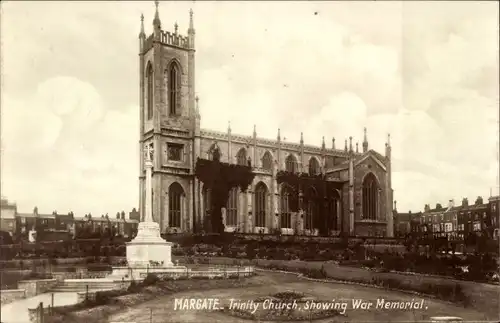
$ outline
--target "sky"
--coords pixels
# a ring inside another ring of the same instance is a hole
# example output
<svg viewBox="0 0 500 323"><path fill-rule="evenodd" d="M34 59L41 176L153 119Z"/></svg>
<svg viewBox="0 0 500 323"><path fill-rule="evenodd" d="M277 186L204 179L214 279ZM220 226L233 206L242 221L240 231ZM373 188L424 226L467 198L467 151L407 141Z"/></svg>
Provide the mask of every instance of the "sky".
<svg viewBox="0 0 500 323"><path fill-rule="evenodd" d="M499 111L498 10L496 2L264 2L170 2L160 2L159 11L163 29L173 31L176 21L182 34L187 34L190 7L194 10L196 37L196 93L200 97L201 128L225 131L230 120L233 133L251 135L254 123L259 137L276 138L279 127L286 141L298 142L303 131L305 143L320 146L322 136L329 146L333 136L340 147L349 136L361 143L366 126L370 147L383 154L387 133L391 134L394 199L400 212L423 210L424 204L448 203L451 198L459 203L465 196L472 200L498 193L498 124ZM155 7L153 2L1 2L1 195L17 203L19 212L31 212L36 205L41 213L74 211L75 216L109 214L138 207L139 74L138 39L141 12L145 17L146 34L151 34Z"/></svg>

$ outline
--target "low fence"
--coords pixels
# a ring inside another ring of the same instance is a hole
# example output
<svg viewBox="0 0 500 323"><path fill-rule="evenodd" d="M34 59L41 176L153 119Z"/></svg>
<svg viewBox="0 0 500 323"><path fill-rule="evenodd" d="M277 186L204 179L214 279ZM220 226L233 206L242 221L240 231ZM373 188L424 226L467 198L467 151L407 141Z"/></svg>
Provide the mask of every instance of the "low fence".
<svg viewBox="0 0 500 323"><path fill-rule="evenodd" d="M161 279L166 278L178 279L183 278L189 279L190 278L207 278L211 279L218 278L233 278L248 277L254 275L254 267L250 266L246 266L244 267L232 267L214 268L210 268L207 270L192 270L188 268L184 271L173 272L155 273L155 275ZM147 273L141 273L139 277L144 278L149 274Z"/></svg>
<svg viewBox="0 0 500 323"><path fill-rule="evenodd" d="M63 281L65 279L79 279L100 278L104 278L108 276L112 271L92 271L90 272L86 270L80 270L82 271L72 272L52 272L51 274L53 279L55 279L59 282Z"/></svg>

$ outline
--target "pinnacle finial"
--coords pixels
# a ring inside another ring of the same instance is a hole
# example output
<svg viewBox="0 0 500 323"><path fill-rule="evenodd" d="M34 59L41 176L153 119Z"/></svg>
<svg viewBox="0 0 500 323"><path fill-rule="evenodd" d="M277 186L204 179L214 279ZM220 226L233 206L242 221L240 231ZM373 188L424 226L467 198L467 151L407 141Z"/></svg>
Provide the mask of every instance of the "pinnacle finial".
<svg viewBox="0 0 500 323"><path fill-rule="evenodd" d="M353 150L352 141L352 136L350 136L349 139L349 151L352 151Z"/></svg>
<svg viewBox="0 0 500 323"><path fill-rule="evenodd" d="M189 12L190 17L189 28L190 30L194 30L193 14L193 12L192 7Z"/></svg>
<svg viewBox="0 0 500 323"><path fill-rule="evenodd" d="M144 16L141 12L141 18L140 16L141 22L141 24L139 37L145 37L144 22Z"/></svg>
<svg viewBox="0 0 500 323"><path fill-rule="evenodd" d="M362 146L363 144L363 151L365 154L368 150L368 146L367 133L367 129L368 128L364 127L364 138Z"/></svg>
<svg viewBox="0 0 500 323"><path fill-rule="evenodd" d="M231 121L228 121L228 131L232 130L231 129Z"/></svg>
<svg viewBox="0 0 500 323"><path fill-rule="evenodd" d="M278 128L278 132L277 139L280 140L281 139L280 132L280 128Z"/></svg>
<svg viewBox="0 0 500 323"><path fill-rule="evenodd" d="M256 126L254 123L253 128L253 133L255 137L256 135Z"/></svg>
<svg viewBox="0 0 500 323"><path fill-rule="evenodd" d="M333 136L332 141L332 149L335 149L335 139Z"/></svg>
<svg viewBox="0 0 500 323"><path fill-rule="evenodd" d="M322 145L324 148L325 144L325 138L323 135L322 140Z"/></svg>
<svg viewBox="0 0 500 323"><path fill-rule="evenodd" d="M347 153L348 149L347 138L346 140L345 138L345 150Z"/></svg>
<svg viewBox="0 0 500 323"><path fill-rule="evenodd" d="M357 141L356 143L356 153L360 152L359 151L359 150L358 146L359 144Z"/></svg>
<svg viewBox="0 0 500 323"><path fill-rule="evenodd" d="M303 141L303 132L301 132L300 137L300 142L302 145Z"/></svg>
<svg viewBox="0 0 500 323"><path fill-rule="evenodd" d="M178 34L178 24L176 21L174 25L174 30L175 34Z"/></svg>
<svg viewBox="0 0 500 323"><path fill-rule="evenodd" d="M153 26L159 28L160 28L161 24L161 22L159 16L159 8L158 10L159 5L159 1L155 1L155 5L156 9L155 10L155 16L153 22Z"/></svg>
<svg viewBox="0 0 500 323"><path fill-rule="evenodd" d="M387 144L390 145L390 133L388 133L387 140Z"/></svg>

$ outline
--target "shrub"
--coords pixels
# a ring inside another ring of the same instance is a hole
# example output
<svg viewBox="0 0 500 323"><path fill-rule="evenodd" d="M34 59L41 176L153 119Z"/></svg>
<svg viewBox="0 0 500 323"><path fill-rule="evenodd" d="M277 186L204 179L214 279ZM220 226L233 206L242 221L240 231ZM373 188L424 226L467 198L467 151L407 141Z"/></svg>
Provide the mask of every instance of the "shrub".
<svg viewBox="0 0 500 323"><path fill-rule="evenodd" d="M157 284L159 280L158 276L154 274L149 273L143 281L142 284L144 286L151 286Z"/></svg>
<svg viewBox="0 0 500 323"><path fill-rule="evenodd" d="M141 286L133 280L132 280L128 288L127 287L127 292L132 293L136 293L140 291L141 290Z"/></svg>

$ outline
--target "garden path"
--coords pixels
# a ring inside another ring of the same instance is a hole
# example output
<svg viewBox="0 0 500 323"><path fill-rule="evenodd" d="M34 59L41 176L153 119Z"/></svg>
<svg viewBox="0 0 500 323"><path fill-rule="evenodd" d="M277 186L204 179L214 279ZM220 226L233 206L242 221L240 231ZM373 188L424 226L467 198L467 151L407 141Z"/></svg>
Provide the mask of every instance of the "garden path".
<svg viewBox="0 0 500 323"><path fill-rule="evenodd" d="M1 323L25 323L30 322L28 308L36 308L40 302L43 302L44 308L51 304L51 293L45 293L25 299L18 300L8 304L1 306ZM76 304L77 302L77 292L55 292L54 295L54 306L60 306Z"/></svg>

